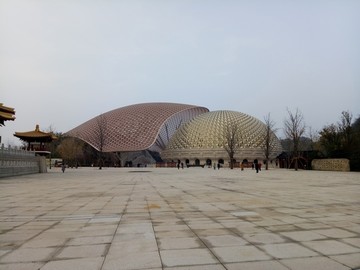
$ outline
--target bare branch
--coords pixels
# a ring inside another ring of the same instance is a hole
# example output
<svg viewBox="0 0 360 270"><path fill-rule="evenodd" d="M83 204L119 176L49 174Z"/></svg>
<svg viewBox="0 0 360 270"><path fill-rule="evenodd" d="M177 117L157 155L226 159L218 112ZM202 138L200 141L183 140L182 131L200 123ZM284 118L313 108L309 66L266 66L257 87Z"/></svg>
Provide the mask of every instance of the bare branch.
<svg viewBox="0 0 360 270"><path fill-rule="evenodd" d="M292 113L287 107L288 116L289 118L284 120L284 132L287 138L291 140L292 140L294 149L293 150L293 154L295 162L295 170L298 170L299 149L299 145L301 136L305 133L306 127L304 121L303 115L297 108L295 113Z"/></svg>
<svg viewBox="0 0 360 270"><path fill-rule="evenodd" d="M263 139L261 146L264 151L265 158L266 162L266 170L268 170L268 163L269 157L276 145L277 137L276 139L275 132L278 130L274 128L275 124L275 122L271 120L270 112L268 115L264 117L265 125L265 131Z"/></svg>

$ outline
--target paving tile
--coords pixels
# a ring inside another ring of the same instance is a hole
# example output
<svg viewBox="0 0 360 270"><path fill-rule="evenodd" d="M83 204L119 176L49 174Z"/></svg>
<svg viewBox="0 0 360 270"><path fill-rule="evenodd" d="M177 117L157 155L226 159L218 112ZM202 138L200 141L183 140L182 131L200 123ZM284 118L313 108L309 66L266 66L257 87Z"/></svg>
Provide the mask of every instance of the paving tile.
<svg viewBox="0 0 360 270"><path fill-rule="evenodd" d="M263 233L267 233L268 231L263 227L252 224L252 226L243 226L241 225L236 227L235 229L238 233L243 234L250 234Z"/></svg>
<svg viewBox="0 0 360 270"><path fill-rule="evenodd" d="M216 236L211 236L203 237L202 240L206 243L208 247L215 247L228 246L232 246L245 245L249 243L242 238L238 236L232 235L218 235Z"/></svg>
<svg viewBox="0 0 360 270"><path fill-rule="evenodd" d="M322 228L320 229L330 228L330 226L326 224L322 223L314 222L306 222L304 223L300 223L296 224L296 226L302 229L307 230L315 229L319 229Z"/></svg>
<svg viewBox="0 0 360 270"><path fill-rule="evenodd" d="M239 263L225 264L226 268L229 270L287 270L289 269L276 261L258 261L256 262L247 262Z"/></svg>
<svg viewBox="0 0 360 270"><path fill-rule="evenodd" d="M222 263L231 263L235 262L252 261L256 261L267 260L271 258L263 252L253 246L233 246L231 247L217 247L212 249L215 255L219 258Z"/></svg>
<svg viewBox="0 0 360 270"><path fill-rule="evenodd" d="M156 243L156 241L155 236L153 232L148 232L144 233L132 233L116 234L114 237L112 242L114 243L121 242L128 242L128 244L134 243L145 242L152 242Z"/></svg>
<svg viewBox="0 0 360 270"><path fill-rule="evenodd" d="M351 232L354 232L360 234L360 225L358 225L356 226L346 227L347 230Z"/></svg>
<svg viewBox="0 0 360 270"><path fill-rule="evenodd" d="M320 253L326 255L333 255L351 253L360 253L360 249L351 246L335 240L323 240L321 241L317 241L303 242L304 245L310 248L315 250Z"/></svg>
<svg viewBox="0 0 360 270"><path fill-rule="evenodd" d="M175 267L171 267L169 268L165 267L164 270L225 270L226 268L220 264L210 264L212 265L207 265L193 266Z"/></svg>
<svg viewBox="0 0 360 270"><path fill-rule="evenodd" d="M240 211L236 212L232 212L231 214L237 217L257 217L260 215L256 212L250 211Z"/></svg>
<svg viewBox="0 0 360 270"><path fill-rule="evenodd" d="M187 225L162 225L158 226L154 226L154 231L156 232L173 231L180 231L189 229Z"/></svg>
<svg viewBox="0 0 360 270"><path fill-rule="evenodd" d="M284 225L288 223L282 221L270 218L265 218L267 219L264 219L260 221L256 221L253 223L259 226L267 226Z"/></svg>
<svg viewBox="0 0 360 270"><path fill-rule="evenodd" d="M27 230L20 233L15 233L12 231L8 233L1 234L0 237L0 242L15 242L20 241L24 243L24 242L37 235L42 232L40 231L31 231Z"/></svg>
<svg viewBox="0 0 360 270"><path fill-rule="evenodd" d="M266 230L274 232L281 232L290 231L294 231L298 229L299 228L294 225L277 225L273 226L268 226L267 225Z"/></svg>
<svg viewBox="0 0 360 270"><path fill-rule="evenodd" d="M342 239L341 241L356 247L360 248L360 238L345 238L347 239Z"/></svg>
<svg viewBox="0 0 360 270"><path fill-rule="evenodd" d="M204 247L200 240L197 238L161 238L158 240L159 244L159 249L179 249L202 248Z"/></svg>
<svg viewBox="0 0 360 270"><path fill-rule="evenodd" d="M68 246L77 245L86 245L105 244L110 244L113 238L113 236L111 235L109 236L103 236L85 237L79 237L71 239L67 244Z"/></svg>
<svg viewBox="0 0 360 270"><path fill-rule="evenodd" d="M319 234L324 235L328 237L335 238L345 238L354 237L357 235L348 231L336 228L331 228L333 229L319 230L313 231Z"/></svg>
<svg viewBox="0 0 360 270"><path fill-rule="evenodd" d="M107 248L107 245L103 244L100 244L96 245L92 245L74 246L70 246L64 247L62 251L58 254L56 256L57 259L78 258L85 257L91 258L92 257L100 257L104 255Z"/></svg>
<svg viewBox="0 0 360 270"><path fill-rule="evenodd" d="M261 244L280 243L285 242L285 239L280 236L280 235L272 233L259 233L255 234L244 234L243 237L248 241L252 243Z"/></svg>
<svg viewBox="0 0 360 270"><path fill-rule="evenodd" d="M155 240L152 241L146 240L141 241L141 239L138 239L138 240L130 242L129 241L119 242L113 242L110 247L107 254L107 257L118 257L120 253L121 254L126 255L130 254L128 255L139 253L137 254L148 253L158 251L158 247Z"/></svg>
<svg viewBox="0 0 360 270"><path fill-rule="evenodd" d="M0 264L0 269L3 270L38 270L45 264L43 263L12 263L10 264Z"/></svg>
<svg viewBox="0 0 360 270"><path fill-rule="evenodd" d="M285 215L287 216L278 217L274 218L276 219L289 224L295 224L307 222L309 220L302 218L300 218L296 216L291 216Z"/></svg>
<svg viewBox="0 0 360 270"><path fill-rule="evenodd" d="M211 264L215 264L218 262L213 256L207 249L187 249L183 250L161 250L160 253L162 261L165 267L183 266L200 265Z"/></svg>
<svg viewBox="0 0 360 270"><path fill-rule="evenodd" d="M116 223L116 224L120 222L121 218L122 217L110 217L112 216L105 217L107 216L103 216L101 217L95 217L90 220L89 223Z"/></svg>
<svg viewBox="0 0 360 270"><path fill-rule="evenodd" d="M115 257L106 257L102 270L120 270L118 269L125 270L146 269L150 269L157 268L161 269L162 265L160 259L159 254L156 250L156 252L131 253L125 255L119 254Z"/></svg>
<svg viewBox="0 0 360 270"><path fill-rule="evenodd" d="M116 232L116 234L120 234L135 233L148 233L146 232L153 233L154 230L151 224L144 223L146 224L139 224L123 225L121 224L118 228Z"/></svg>
<svg viewBox="0 0 360 270"><path fill-rule="evenodd" d="M56 270L73 269L77 269L96 270L100 270L103 262L104 258L84 258L80 259L71 259L67 260L51 261L44 265L41 269L42 270Z"/></svg>
<svg viewBox="0 0 360 270"><path fill-rule="evenodd" d="M293 231L291 232L281 232L281 234L292 239L292 240L300 242L306 241L310 241L322 239L326 239L326 236L319 234L313 231Z"/></svg>
<svg viewBox="0 0 360 270"><path fill-rule="evenodd" d="M232 232L227 229L205 229L203 230L194 230L194 234L195 233L199 236L204 236L202 237L211 236L224 235L228 235Z"/></svg>
<svg viewBox="0 0 360 270"><path fill-rule="evenodd" d="M181 238L194 237L195 235L192 231L188 229L189 230L184 230L168 231L158 232L157 231L156 236L160 238L165 238L169 237L174 238Z"/></svg>
<svg viewBox="0 0 360 270"><path fill-rule="evenodd" d="M292 243L283 243L279 244L271 244L262 246L262 247L267 253L276 258L282 259L283 258L289 258L304 257L317 256L318 254L298 244Z"/></svg>
<svg viewBox="0 0 360 270"><path fill-rule="evenodd" d="M68 240L69 239L64 238L59 238L41 237L37 237L25 243L22 247L25 248L31 248L48 247L52 247L61 246L65 244Z"/></svg>
<svg viewBox="0 0 360 270"><path fill-rule="evenodd" d="M6 254L7 253L11 252L13 250L9 248L10 249L1 249L0 252L0 256L2 256Z"/></svg>
<svg viewBox="0 0 360 270"><path fill-rule="evenodd" d="M291 269L292 270L314 269L319 270L350 270L350 268L343 265L331 259L324 257L310 257L312 258L300 259L289 259L281 260L281 263L285 265Z"/></svg>
<svg viewBox="0 0 360 270"><path fill-rule="evenodd" d="M330 256L330 258L351 268L352 269L360 269L360 253L355 253L351 254L339 255Z"/></svg>
<svg viewBox="0 0 360 270"><path fill-rule="evenodd" d="M57 249L58 248L20 248L6 255L0 259L0 263L13 262L37 262L46 261L54 254Z"/></svg>

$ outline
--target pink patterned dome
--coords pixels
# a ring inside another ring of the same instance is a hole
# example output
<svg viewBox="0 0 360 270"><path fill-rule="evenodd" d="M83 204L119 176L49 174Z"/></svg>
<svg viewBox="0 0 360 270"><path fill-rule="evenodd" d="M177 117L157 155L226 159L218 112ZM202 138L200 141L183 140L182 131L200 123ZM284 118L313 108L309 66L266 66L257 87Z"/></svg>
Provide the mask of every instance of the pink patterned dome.
<svg viewBox="0 0 360 270"><path fill-rule="evenodd" d="M116 109L95 117L67 132L66 135L79 138L91 145L96 149L106 152L151 150L159 152L164 149L172 136L180 125L189 121L200 114L208 112L207 108L193 105L170 103L142 103L128 106Z"/></svg>

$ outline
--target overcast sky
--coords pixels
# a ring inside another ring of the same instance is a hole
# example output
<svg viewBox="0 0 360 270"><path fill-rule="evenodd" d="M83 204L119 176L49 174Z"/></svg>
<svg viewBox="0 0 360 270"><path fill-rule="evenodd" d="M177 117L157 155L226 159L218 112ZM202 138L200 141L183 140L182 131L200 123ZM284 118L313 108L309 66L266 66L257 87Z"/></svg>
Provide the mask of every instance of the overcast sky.
<svg viewBox="0 0 360 270"><path fill-rule="evenodd" d="M138 0L119 1L63 0L59 1L39 0L0 0L0 102L16 109L16 121L8 121L0 129L3 144L18 144L19 140L11 135L16 131L32 131L38 123L43 131L50 127L59 132L65 132L102 113L128 105L147 102L173 102L204 106L211 110L233 110L249 114L261 120L269 113L279 129L283 129L283 122L287 115L287 108L294 112L297 108L303 113L306 125L316 130L339 120L342 111L347 110L358 118L360 110L360 0L306 0L302 1L240 0Z"/></svg>

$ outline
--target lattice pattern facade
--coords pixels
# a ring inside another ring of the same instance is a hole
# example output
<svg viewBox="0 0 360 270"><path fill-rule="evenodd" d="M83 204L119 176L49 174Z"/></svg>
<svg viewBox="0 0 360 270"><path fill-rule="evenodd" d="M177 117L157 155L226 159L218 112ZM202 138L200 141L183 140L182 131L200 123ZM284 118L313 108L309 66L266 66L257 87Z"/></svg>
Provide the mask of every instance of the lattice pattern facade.
<svg viewBox="0 0 360 270"><path fill-rule="evenodd" d="M312 165L312 169L316 170L327 171L350 171L350 163L348 159L313 159L311 165Z"/></svg>
<svg viewBox="0 0 360 270"><path fill-rule="evenodd" d="M77 137L91 145L98 150L102 149L103 152L132 151L149 150L159 152L164 149L170 139L180 125L190 120L198 115L210 111L206 108L192 105L172 103L145 103L141 104L132 105L113 110L98 116L82 124L66 133L69 136Z"/></svg>
<svg viewBox="0 0 360 270"><path fill-rule="evenodd" d="M209 160L216 161L220 159L225 160L229 159L228 155L224 148L226 141L226 134L230 126L238 126L238 146L239 150L234 157L238 160L247 159L251 160L256 158L260 160L264 158L263 142L265 137L266 127L261 121L253 117L243 113L231 111L213 111L198 116L189 122L183 125L175 134L164 151L161 154L162 158L167 161L174 160L179 160L183 161L187 159L189 161L197 159L203 164ZM273 158L280 153L282 149L279 141L272 132L273 151L271 157Z"/></svg>

